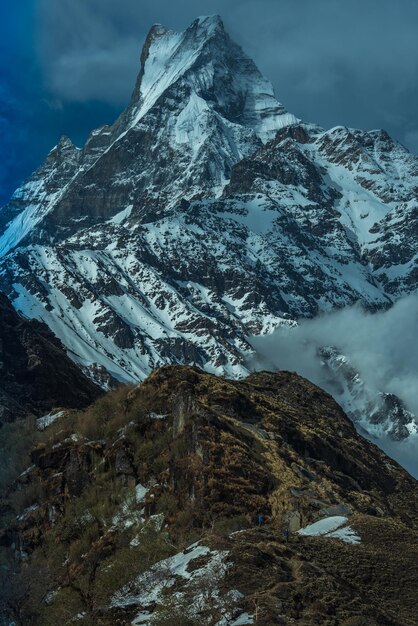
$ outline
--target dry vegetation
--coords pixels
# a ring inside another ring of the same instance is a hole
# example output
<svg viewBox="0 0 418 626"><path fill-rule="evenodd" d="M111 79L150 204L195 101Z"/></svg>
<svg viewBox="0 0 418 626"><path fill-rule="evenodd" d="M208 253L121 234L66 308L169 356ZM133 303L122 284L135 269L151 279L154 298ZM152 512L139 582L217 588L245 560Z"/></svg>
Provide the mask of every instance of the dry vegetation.
<svg viewBox="0 0 418 626"><path fill-rule="evenodd" d="M232 567L222 590L239 589L245 596L246 610L259 616L259 624L317 624L323 626L359 626L366 618L368 625L413 626L413 596L418 580L410 566L417 553L416 532L411 529L417 518L418 497L415 485L397 465L386 466L383 454L362 440L331 398L294 374L255 375L241 383L222 380L189 368L169 367L156 372L139 388L122 387L103 396L85 411L68 412L42 433L37 433L30 422L20 443L23 463L8 459L9 483L27 466L35 466L16 482L3 501L3 533L12 524L24 561L12 577L3 571L1 602L18 626L49 626L68 623L77 614L80 626L129 625L131 614L108 609L113 594L156 563L202 538L211 547L229 550ZM288 514L296 511L303 523L314 520L320 506L348 505L367 547L352 547L327 540L300 540L293 536L289 544L283 543L282 529ZM195 626L195 618L168 592L166 601L156 607L154 623L161 626ZM389 546L393 565L389 579L384 577L385 551L377 549L379 535ZM404 608L399 623L392 621L400 588L395 574L399 571ZM199 624L215 625L220 613L201 613ZM4 540L0 558L13 566L12 552ZM136 502L135 486L139 483L148 487L144 500ZM260 511L268 525L260 531L253 530ZM18 435L11 426L4 441ZM393 541L392 531L404 542ZM392 583L393 594L384 588Z"/></svg>

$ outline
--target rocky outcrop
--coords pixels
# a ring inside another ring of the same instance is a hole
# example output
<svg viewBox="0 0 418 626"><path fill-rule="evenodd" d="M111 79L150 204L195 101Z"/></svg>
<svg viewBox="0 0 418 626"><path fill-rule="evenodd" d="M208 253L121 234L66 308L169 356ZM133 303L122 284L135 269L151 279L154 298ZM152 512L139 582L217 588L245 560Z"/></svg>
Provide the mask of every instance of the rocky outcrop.
<svg viewBox="0 0 418 626"><path fill-rule="evenodd" d="M83 414L61 418L59 429L31 452L31 466L19 479L20 491L30 493L33 485L42 484L43 500L25 499L26 509L18 514L17 522L2 534L3 545L13 543L19 554L29 555L41 545L45 568L56 567L51 547L59 540L64 554L71 554L63 570L56 569L50 592L66 580L77 597L78 581L85 581L83 610L103 624L132 624L140 610L153 613L156 603L147 601L152 577L148 581L146 595L134 573L142 570L143 562L131 557L155 531L159 544L148 548L149 555L197 541L221 552L230 573L221 584L221 595L237 591L241 609L257 613L263 624L364 624L359 619L368 619L368 624L409 625L413 623L412 595L417 581L413 561L416 551L418 508L418 485L404 470L356 433L352 423L329 395L294 373L256 373L239 382L220 379L191 367L169 366L156 371L138 388L114 391ZM299 536L298 529L323 519L337 519L350 524L349 536L357 537L353 546L338 538ZM103 587L111 598L125 582L128 586L121 601L104 610ZM108 578L121 558L125 573ZM43 615L55 615L55 600L51 600ZM57 602L69 602L67 595L56 589ZM259 514L263 515L262 530L253 530ZM391 578L383 576L386 566ZM383 551L380 537L386 537Z"/></svg>
<svg viewBox="0 0 418 626"><path fill-rule="evenodd" d="M70 360L60 342L45 325L35 320L28 320L19 315L5 296L0 293L0 422L10 421L30 415L40 416L57 407L79 409L85 407L99 397L101 390L84 375L77 365Z"/></svg>

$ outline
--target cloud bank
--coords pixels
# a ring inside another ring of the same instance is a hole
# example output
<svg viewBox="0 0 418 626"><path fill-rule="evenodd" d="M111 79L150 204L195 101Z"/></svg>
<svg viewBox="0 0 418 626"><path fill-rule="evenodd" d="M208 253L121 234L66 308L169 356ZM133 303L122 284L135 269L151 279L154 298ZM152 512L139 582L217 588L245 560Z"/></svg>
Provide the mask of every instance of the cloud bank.
<svg viewBox="0 0 418 626"><path fill-rule="evenodd" d="M412 412L418 414L418 297L414 295L400 300L389 310L373 314L365 312L360 306L350 307L310 320L302 320L297 328L291 329L280 329L267 337L256 337L251 341L265 360L275 367L295 371L319 384L324 384L324 378L318 365L317 348L321 346L336 346L341 353L347 356L371 389L389 392L398 395Z"/></svg>
<svg viewBox="0 0 418 626"><path fill-rule="evenodd" d="M251 365L257 369L283 369L297 372L335 395L335 388L330 384L328 376L317 354L318 348L324 346L334 346L349 359L364 381L367 388L376 392L381 391L396 394L413 414L418 415L418 296L414 295L399 300L390 310L373 314L365 312L360 306L347 308L309 320L302 320L298 327L291 329L285 328L279 329L269 336L252 338L251 342L259 355ZM378 443L389 453L410 470L414 475L418 476L418 439L406 444L398 444L386 439Z"/></svg>

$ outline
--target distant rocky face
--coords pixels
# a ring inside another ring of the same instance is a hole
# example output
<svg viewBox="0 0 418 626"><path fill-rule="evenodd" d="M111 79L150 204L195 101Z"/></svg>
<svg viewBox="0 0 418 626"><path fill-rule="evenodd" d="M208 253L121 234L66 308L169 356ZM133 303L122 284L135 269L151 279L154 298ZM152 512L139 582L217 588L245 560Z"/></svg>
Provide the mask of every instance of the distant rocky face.
<svg viewBox="0 0 418 626"><path fill-rule="evenodd" d="M61 343L45 325L33 320L27 320L18 315L5 296L0 293L0 424L30 415L40 416L54 408L82 408L88 405L101 395L101 389L85 376L79 368L66 354Z"/></svg>
<svg viewBox="0 0 418 626"><path fill-rule="evenodd" d="M327 130L301 122L275 99L271 85L225 31L219 17L197 19L184 33L175 33L158 25L152 28L144 46L138 79L128 108L112 126L94 130L81 150L64 137L39 169L16 193L0 214L0 284L18 310L46 322L75 359L94 368L99 364L121 381L140 380L163 363L191 363L215 373L236 377L248 373L249 335L267 334L281 325L292 325L298 319L359 302L372 311L390 306L397 299L416 290L418 159L383 131L366 132L339 127Z"/></svg>
<svg viewBox="0 0 418 626"><path fill-rule="evenodd" d="M319 349L319 356L326 369L326 377L328 381L328 386L332 391L333 395L345 409L349 416L362 432L377 440L382 437L387 437L392 440L399 442L410 437L416 438L418 434L418 418L408 410L404 404L395 394L381 392L369 389L347 357L338 352L335 348L329 347Z"/></svg>

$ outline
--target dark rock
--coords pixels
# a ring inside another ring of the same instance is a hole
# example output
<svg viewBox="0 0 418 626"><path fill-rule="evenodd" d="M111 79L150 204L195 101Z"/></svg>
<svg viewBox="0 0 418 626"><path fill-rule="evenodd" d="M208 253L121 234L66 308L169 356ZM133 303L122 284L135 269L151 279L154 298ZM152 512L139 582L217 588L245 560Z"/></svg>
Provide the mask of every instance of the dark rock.
<svg viewBox="0 0 418 626"><path fill-rule="evenodd" d="M335 505L323 508L319 512L319 517L338 516L349 516L353 513L351 509L344 504Z"/></svg>
<svg viewBox="0 0 418 626"><path fill-rule="evenodd" d="M0 294L0 421L11 421L29 414L40 416L57 407L70 408L83 408L92 402L102 394L101 390L85 376L77 366L67 356L61 343L44 324L33 320L28 320L17 314L4 294Z"/></svg>

